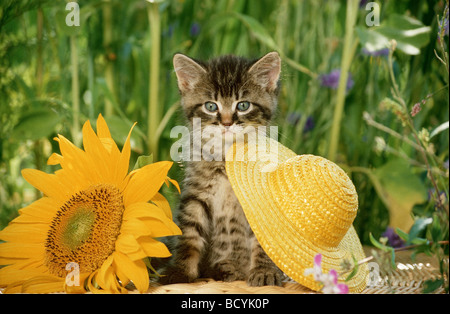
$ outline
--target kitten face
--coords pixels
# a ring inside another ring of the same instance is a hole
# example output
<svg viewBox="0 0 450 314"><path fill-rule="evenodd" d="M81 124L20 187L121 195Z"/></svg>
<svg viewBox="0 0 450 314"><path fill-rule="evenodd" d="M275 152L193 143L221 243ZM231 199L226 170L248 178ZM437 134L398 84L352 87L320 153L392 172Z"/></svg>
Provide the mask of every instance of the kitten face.
<svg viewBox="0 0 450 314"><path fill-rule="evenodd" d="M201 118L202 128L213 126L220 128L222 133L233 132L231 133L245 132L246 127L252 126L254 128L268 125L276 108L279 90L280 60L278 53L272 52L258 60L253 61L234 56L224 56L205 62L197 61L181 54L174 55L174 67L177 75L179 88L182 98L182 104L187 118L192 126L192 118Z"/></svg>

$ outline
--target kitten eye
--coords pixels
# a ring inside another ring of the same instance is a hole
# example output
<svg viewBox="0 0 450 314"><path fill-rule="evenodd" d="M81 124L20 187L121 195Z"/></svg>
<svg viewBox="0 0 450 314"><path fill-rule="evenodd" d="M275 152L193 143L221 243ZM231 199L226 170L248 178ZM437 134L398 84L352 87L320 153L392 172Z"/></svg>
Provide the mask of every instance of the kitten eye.
<svg viewBox="0 0 450 314"><path fill-rule="evenodd" d="M212 102L206 102L205 105L204 105L207 110L211 112L216 112L218 109L218 107L216 103Z"/></svg>
<svg viewBox="0 0 450 314"><path fill-rule="evenodd" d="M239 102L236 107L238 111L244 111L248 110L250 106L250 102L246 101L242 101L244 102Z"/></svg>

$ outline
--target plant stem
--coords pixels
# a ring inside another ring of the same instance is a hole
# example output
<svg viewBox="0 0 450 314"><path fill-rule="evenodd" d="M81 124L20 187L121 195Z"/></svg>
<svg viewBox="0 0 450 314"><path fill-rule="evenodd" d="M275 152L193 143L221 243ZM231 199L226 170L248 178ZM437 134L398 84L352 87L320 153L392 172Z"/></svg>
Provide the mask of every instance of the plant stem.
<svg viewBox="0 0 450 314"><path fill-rule="evenodd" d="M36 74L36 94L37 98L41 97L43 84L43 53L42 55L43 45L42 41L43 37L43 22L44 20L43 15L43 11L41 7L39 7L37 11L37 51Z"/></svg>
<svg viewBox="0 0 450 314"><path fill-rule="evenodd" d="M105 52L106 63L105 68L105 76L106 84L108 88L112 95L114 95L114 74L113 61L109 60L109 55L111 51L111 45L112 41L113 33L112 13L111 0L105 0L103 7L103 45ZM105 103L104 114L107 118L112 115L114 110L112 102L110 100L105 98Z"/></svg>
<svg viewBox="0 0 450 314"><path fill-rule="evenodd" d="M404 113L402 118L403 122L407 125L411 132L417 144L423 148L419 151L421 154L427 169L428 176L435 191L432 195L436 204L437 208L446 210L448 216L448 208L444 207L440 199L438 186L434 177L432 169L428 157L436 165L434 157L427 149L427 147L420 138L417 131L414 126L412 118L408 111L408 109L405 100L403 99L396 81L393 69L393 54L395 50L396 46L396 42L392 39L388 59L389 71L392 83L394 88L393 93L394 98L399 102L402 107Z"/></svg>
<svg viewBox="0 0 450 314"><path fill-rule="evenodd" d="M347 269L340 273L339 272L339 276L350 272L356 267L365 263L369 262L375 258L373 255L371 255L357 262L352 268L347 270ZM397 248L393 248L393 252L398 252L408 250L410 250L420 246L424 244L414 244L416 245L411 245L403 247ZM440 245L448 245L450 241L438 241L437 244ZM429 243L431 246L433 243L431 240ZM391 252L388 252L383 251L381 252L389 253Z"/></svg>
<svg viewBox="0 0 450 314"><path fill-rule="evenodd" d="M160 20L159 7L158 3L150 3L148 9L148 14L151 36L150 68L149 75L149 91L148 114L148 147L149 153L153 154L154 161L158 160L158 145L159 139L157 136L157 130L160 120L161 113L159 109L159 95L160 51L161 21Z"/></svg>
<svg viewBox="0 0 450 314"><path fill-rule="evenodd" d="M336 99L336 103L331 131L330 142L328 153L328 158L333 161L336 160L337 150L339 142L341 123L345 101L347 81L348 79L348 72L358 43L357 39L354 39L354 28L356 21L359 1L355 0L347 0L345 34L343 52L341 63L341 69L339 82Z"/></svg>
<svg viewBox="0 0 450 314"><path fill-rule="evenodd" d="M70 38L71 62L72 82L72 136L75 146L79 147L81 141L80 132L79 118L80 112L79 87L78 64L78 53L77 48L76 35L72 35Z"/></svg>
<svg viewBox="0 0 450 314"><path fill-rule="evenodd" d="M365 120L367 124L387 133L401 140L410 145L415 149L419 151L423 151L425 149L424 148L408 138L387 127L382 124L375 121L369 114L365 112L363 115L363 119Z"/></svg>
<svg viewBox="0 0 450 314"><path fill-rule="evenodd" d="M35 77L36 79L36 98L40 98L42 94L43 88L43 45L42 41L43 37L43 21L44 23L43 11L40 6L37 11L37 56ZM36 169L41 170L42 168L42 160L41 162L42 154L42 149L41 140L34 140L34 145L35 165ZM35 192L35 198L37 199L41 197L41 193L38 189Z"/></svg>
<svg viewBox="0 0 450 314"><path fill-rule="evenodd" d="M166 112L164 116L160 122L156 131L156 137L159 138L160 138L163 131L169 121L174 114L180 106L180 101L178 101L172 105Z"/></svg>
<svg viewBox="0 0 450 314"><path fill-rule="evenodd" d="M283 54L283 52L280 52L280 54L284 62L289 65L294 69L303 73L309 76L314 79L316 79L318 75L312 71L310 69L295 61Z"/></svg>

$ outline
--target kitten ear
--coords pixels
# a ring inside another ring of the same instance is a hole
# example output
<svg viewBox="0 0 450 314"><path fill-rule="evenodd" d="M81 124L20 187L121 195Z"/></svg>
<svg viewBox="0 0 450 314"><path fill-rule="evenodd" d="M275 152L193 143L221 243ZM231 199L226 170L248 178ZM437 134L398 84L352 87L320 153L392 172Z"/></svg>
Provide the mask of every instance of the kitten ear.
<svg viewBox="0 0 450 314"><path fill-rule="evenodd" d="M272 92L276 90L278 86L278 81L280 76L281 68L281 60L279 54L276 52L270 52L261 58L252 65L248 72L253 78L254 82L261 86L262 88L267 90L268 92Z"/></svg>
<svg viewBox="0 0 450 314"><path fill-rule="evenodd" d="M206 74L206 70L198 63L194 60L182 54L174 54L173 61L174 69L176 73L178 81L178 86L181 92L185 92L193 89L196 84L199 80L202 75Z"/></svg>

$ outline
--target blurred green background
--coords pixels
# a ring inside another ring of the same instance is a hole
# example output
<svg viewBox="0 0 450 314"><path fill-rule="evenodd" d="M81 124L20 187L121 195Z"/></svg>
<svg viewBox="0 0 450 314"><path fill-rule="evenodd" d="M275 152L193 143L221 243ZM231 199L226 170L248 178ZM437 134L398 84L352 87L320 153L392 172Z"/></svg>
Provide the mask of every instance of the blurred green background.
<svg viewBox="0 0 450 314"><path fill-rule="evenodd" d="M177 51L202 60L229 53L255 58L276 49L282 56L282 86L278 112L273 124L279 126L279 140L297 153L315 154L331 158L349 173L358 191L360 206L355 225L363 243L368 243L370 232L377 238L390 226L407 232L415 218L432 216L438 206L448 213L448 167L449 131L448 66L444 57L444 50L448 51L448 9L445 17L446 0L395 0L375 1L375 10L368 1L282 0L168 0L162 1L78 0L80 26L67 26L66 19L73 9L66 10L66 1L1 0L0 8L0 230L17 215L17 211L41 195L21 178L21 168L37 168L49 173L57 169L45 163L51 153L60 151L53 137L60 133L80 145L81 125L89 118L94 126L99 112L104 115L118 144L122 145L133 122L138 122L132 136L132 168L138 156L153 154L154 160L170 160L169 150L175 140L169 137L172 127L183 123L175 74L172 67L172 57ZM177 193L172 188L162 191L176 209ZM182 166L175 164L170 173L171 177L182 180ZM390 39L396 39L397 46L389 58ZM339 88L342 69L348 68L348 79L343 78ZM448 219L441 238L448 240ZM413 117L409 115L415 104L419 112Z"/></svg>

